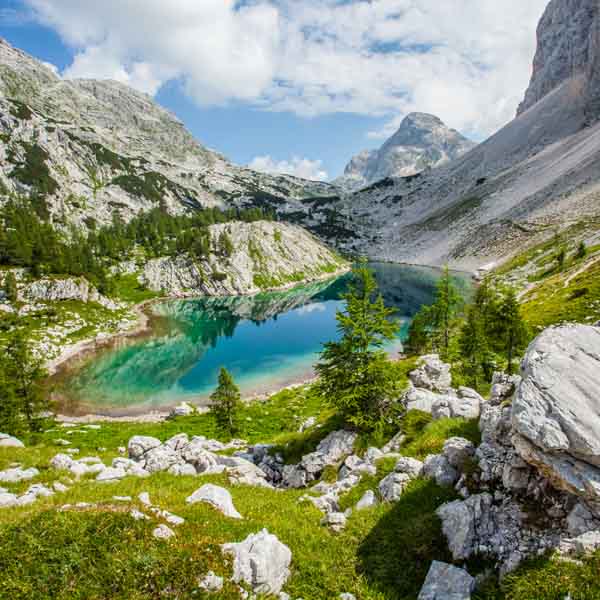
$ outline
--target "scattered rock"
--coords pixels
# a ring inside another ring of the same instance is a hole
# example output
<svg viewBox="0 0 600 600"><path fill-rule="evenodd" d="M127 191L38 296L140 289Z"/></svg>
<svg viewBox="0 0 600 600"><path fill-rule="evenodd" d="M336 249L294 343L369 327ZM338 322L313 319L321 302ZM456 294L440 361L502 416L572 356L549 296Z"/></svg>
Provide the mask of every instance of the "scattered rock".
<svg viewBox="0 0 600 600"><path fill-rule="evenodd" d="M395 473L401 473L409 475L411 478L415 478L421 476L423 472L423 463L416 459L409 457L400 457L397 462L394 469Z"/></svg>
<svg viewBox="0 0 600 600"><path fill-rule="evenodd" d="M165 540L171 538L175 536L175 532L167 526L162 524L153 530L153 536L157 539Z"/></svg>
<svg viewBox="0 0 600 600"><path fill-rule="evenodd" d="M461 471L465 464L475 456L475 447L473 443L463 438L457 437L452 437L445 441L443 448L443 453L450 465L459 471Z"/></svg>
<svg viewBox="0 0 600 600"><path fill-rule="evenodd" d="M213 571L209 571L203 579L199 581L198 586L202 589L210 593L214 593L219 591L222 589L224 581L222 577L217 576Z"/></svg>
<svg viewBox="0 0 600 600"><path fill-rule="evenodd" d="M184 417L191 416L195 412L195 408L191 405L185 402L181 402L180 404L172 409L170 413L170 417Z"/></svg>
<svg viewBox="0 0 600 600"><path fill-rule="evenodd" d="M334 531L338 532L342 531L345 527L347 523L347 518L345 514L340 512L328 512L321 520L321 524L330 528Z"/></svg>
<svg viewBox="0 0 600 600"><path fill-rule="evenodd" d="M144 455L146 453L154 448L161 446L161 442L156 438L144 436L134 436L129 440L128 449L129 457L135 460L140 460Z"/></svg>
<svg viewBox="0 0 600 600"><path fill-rule="evenodd" d="M137 509L132 509L129 514L135 520L150 520L150 517Z"/></svg>
<svg viewBox="0 0 600 600"><path fill-rule="evenodd" d="M231 495L227 489L211 484L206 484L197 490L185 500L188 504L192 504L200 502L208 503L225 515L232 518L239 519L243 518L237 510L235 509Z"/></svg>
<svg viewBox="0 0 600 600"><path fill-rule="evenodd" d="M245 583L251 586L254 593L261 594L278 594L290 576L290 567L292 555L288 547L279 541L277 537L271 534L265 528L259 533L250 535L242 542L222 545L223 553L233 555L234 559L233 570L233 583Z"/></svg>
<svg viewBox="0 0 600 600"><path fill-rule="evenodd" d="M379 503L375 494L372 490L367 490L362 497L355 506L355 510L359 511L370 508L375 506Z"/></svg>
<svg viewBox="0 0 600 600"><path fill-rule="evenodd" d="M9 508L17 505L17 501L18 499L17 495L8 492L0 493L0 508Z"/></svg>
<svg viewBox="0 0 600 600"><path fill-rule="evenodd" d="M475 579L468 574L465 570L443 562L434 561L431 566L424 584L418 597L418 600L470 600L475 584Z"/></svg>
<svg viewBox="0 0 600 600"><path fill-rule="evenodd" d="M307 430L311 428L315 425L317 421L316 417L312 416L312 417L307 418L301 425L298 431L300 433L302 433Z"/></svg>
<svg viewBox="0 0 600 600"><path fill-rule="evenodd" d="M152 503L148 492L141 492L138 496L139 501L144 505L148 507L152 507Z"/></svg>
<svg viewBox="0 0 600 600"><path fill-rule="evenodd" d="M20 467L15 468L10 468L6 470L0 472L0 482L7 483L17 483L23 481L30 480L40 475L38 469L34 468L23 469Z"/></svg>
<svg viewBox="0 0 600 600"><path fill-rule="evenodd" d="M126 477L126 473L124 469L118 468L114 468L110 467L104 469L97 474L96 481L106 483L118 481Z"/></svg>

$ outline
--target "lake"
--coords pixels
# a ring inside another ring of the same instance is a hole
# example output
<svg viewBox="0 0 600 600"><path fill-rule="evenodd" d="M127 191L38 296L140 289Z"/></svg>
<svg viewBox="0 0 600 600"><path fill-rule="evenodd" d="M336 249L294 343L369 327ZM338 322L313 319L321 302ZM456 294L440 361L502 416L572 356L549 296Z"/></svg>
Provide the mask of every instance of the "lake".
<svg viewBox="0 0 600 600"><path fill-rule="evenodd" d="M71 366L68 377L63 376L58 391L61 407L69 412L90 412L110 414L126 414L167 408L184 401L204 404L215 387L221 365L230 370L245 397L266 393L314 376L313 366L324 343L337 337L335 314L345 304L339 299L346 289L350 275L345 275L336 279L297 287L291 290L248 297L209 298L164 301L151 305L151 331L137 338L121 338L77 367ZM400 353L412 317L421 305L431 303L439 270L391 264L369 264L375 274L386 305L393 308L399 324L398 337L385 348L392 355ZM470 286L468 275L456 275L457 284L466 292Z"/></svg>

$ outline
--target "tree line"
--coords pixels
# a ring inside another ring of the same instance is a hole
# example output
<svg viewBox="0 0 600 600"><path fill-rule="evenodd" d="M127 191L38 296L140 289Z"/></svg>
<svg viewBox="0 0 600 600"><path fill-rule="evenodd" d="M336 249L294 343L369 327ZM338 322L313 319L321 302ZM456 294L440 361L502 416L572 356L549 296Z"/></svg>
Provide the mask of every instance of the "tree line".
<svg viewBox="0 0 600 600"><path fill-rule="evenodd" d="M67 233L59 231L47 220L39 216L26 201L12 200L0 209L0 266L27 267L35 278L44 275L61 275L84 276L104 294L110 295L113 290L108 272L110 266L134 255L134 251L143 251L145 258L150 258L188 253L199 259L214 251L223 256L229 256L233 249L232 243L225 232L218 238L215 248L211 248L211 242L208 226L215 224L236 221L252 222L260 220L272 220L272 215L258 208L221 210L214 208L200 210L190 215L173 216L158 208L138 216L126 224L115 214L112 224L98 228L93 226L85 232L73 227Z"/></svg>

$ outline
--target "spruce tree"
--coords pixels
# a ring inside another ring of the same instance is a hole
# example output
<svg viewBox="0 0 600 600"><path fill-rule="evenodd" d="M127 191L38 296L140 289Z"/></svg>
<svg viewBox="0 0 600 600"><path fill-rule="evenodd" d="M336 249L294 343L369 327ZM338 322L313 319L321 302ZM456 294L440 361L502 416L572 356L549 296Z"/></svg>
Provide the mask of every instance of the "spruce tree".
<svg viewBox="0 0 600 600"><path fill-rule="evenodd" d="M3 375L10 389L7 395L8 403L14 403L13 408L9 408L7 414L13 414L16 410L24 419L29 431L39 431L41 420L40 413L49 410L50 404L46 391L43 384L47 374L43 368L41 360L34 356L22 333L17 332L12 335L6 348L6 352L3 364Z"/></svg>
<svg viewBox="0 0 600 600"><path fill-rule="evenodd" d="M470 308L467 314L466 320L462 328L459 343L460 352L464 363L464 370L469 384L476 389L482 384L485 379L485 365L488 353L488 349L487 342L481 310L477 304L473 304Z"/></svg>
<svg viewBox="0 0 600 600"><path fill-rule="evenodd" d="M241 397L240 392L231 375L226 368L222 367L219 374L218 385L216 389L210 397L211 403L211 411L214 415L219 429L232 437L239 431L239 425L238 421L241 402Z"/></svg>
<svg viewBox="0 0 600 600"><path fill-rule="evenodd" d="M16 279L15 275L13 271L9 271L6 275L4 281L4 291L8 300L13 303L18 300L18 288Z"/></svg>
<svg viewBox="0 0 600 600"><path fill-rule="evenodd" d="M588 252L587 247L584 241L581 241L578 247L577 253L576 254L576 258L578 259L582 259L586 257L587 253Z"/></svg>
<svg viewBox="0 0 600 600"><path fill-rule="evenodd" d="M445 266L442 277L438 281L436 288L436 300L434 306L434 311L437 328L440 336L441 354L445 359L449 356L451 328L452 323L455 318L461 302L461 297L452 280L448 267Z"/></svg>
<svg viewBox="0 0 600 600"><path fill-rule="evenodd" d="M503 333L502 337L507 363L507 370L508 374L512 375L514 371L514 359L527 342L528 333L526 325L522 317L518 300L514 289L510 288L505 291L499 310L500 329Z"/></svg>
<svg viewBox="0 0 600 600"><path fill-rule="evenodd" d="M319 378L317 389L324 399L336 409L348 424L362 430L372 430L380 424L388 404L397 399L397 385L383 345L394 338L398 328L397 323L391 320L393 311L385 306L381 295L377 293L377 284L370 270L362 263L353 270L353 281L343 298L346 304L344 311L338 311L336 317L341 340L326 343L316 368Z"/></svg>

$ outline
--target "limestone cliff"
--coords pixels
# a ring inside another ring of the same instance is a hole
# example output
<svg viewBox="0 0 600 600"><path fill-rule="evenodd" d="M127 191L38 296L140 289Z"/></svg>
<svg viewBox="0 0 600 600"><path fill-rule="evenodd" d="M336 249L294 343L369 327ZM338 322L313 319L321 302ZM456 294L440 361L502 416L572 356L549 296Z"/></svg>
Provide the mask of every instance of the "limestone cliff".
<svg viewBox="0 0 600 600"><path fill-rule="evenodd" d="M250 223L237 222L210 226L213 250L209 256L198 260L189 255L158 258L147 262L139 279L142 284L153 290L172 296L218 296L255 294L261 291L291 287L299 283L319 280L347 270L348 265L302 228L287 224L262 221ZM218 250L218 242L224 234L231 241L232 249L225 255Z"/></svg>

